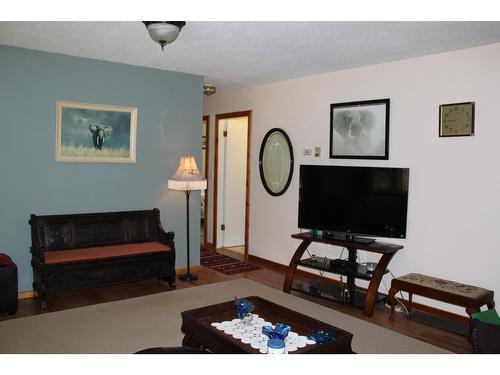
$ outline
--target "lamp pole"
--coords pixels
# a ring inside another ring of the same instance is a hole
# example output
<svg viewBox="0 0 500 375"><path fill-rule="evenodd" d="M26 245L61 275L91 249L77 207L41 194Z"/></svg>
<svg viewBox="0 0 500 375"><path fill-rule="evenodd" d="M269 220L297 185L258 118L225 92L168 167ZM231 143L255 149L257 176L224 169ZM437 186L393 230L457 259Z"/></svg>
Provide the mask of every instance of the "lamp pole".
<svg viewBox="0 0 500 375"><path fill-rule="evenodd" d="M189 202L191 190L186 190L185 192L186 196L187 218L187 273L180 276L179 277L180 280L185 281L193 281L198 279L198 276L190 273L190 246L189 215Z"/></svg>

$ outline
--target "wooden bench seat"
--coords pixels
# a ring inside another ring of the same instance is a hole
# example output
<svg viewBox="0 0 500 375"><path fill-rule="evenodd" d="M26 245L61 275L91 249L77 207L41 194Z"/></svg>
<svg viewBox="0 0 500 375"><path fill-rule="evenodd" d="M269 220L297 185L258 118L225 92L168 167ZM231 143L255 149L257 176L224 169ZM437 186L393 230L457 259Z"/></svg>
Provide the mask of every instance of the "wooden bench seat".
<svg viewBox="0 0 500 375"><path fill-rule="evenodd" d="M103 259L115 257L119 257L151 253L163 252L171 250L169 246L156 242L147 242L143 243L135 243L118 245L84 248L68 250L50 251L45 251L45 264L60 264L64 263Z"/></svg>
<svg viewBox="0 0 500 375"><path fill-rule="evenodd" d="M494 292L490 290L479 287L420 274L412 273L404 276L393 279L391 285L388 297L391 305L391 312L390 319L394 321L395 313L395 306L397 302L395 296L397 292L402 291L409 293L409 312L412 308L412 296L415 294L425 297L460 306L465 307L466 311L469 316L475 312L479 312L482 306L486 305L489 309L494 308Z"/></svg>
<svg viewBox="0 0 500 375"><path fill-rule="evenodd" d="M164 231L160 221L159 209L148 210L117 212L56 215L31 215L30 219L32 243L33 288L42 309L46 307L46 297L47 293L79 288L97 286L114 283L153 278L158 278L167 281L171 287L175 287L175 256L174 233Z"/></svg>

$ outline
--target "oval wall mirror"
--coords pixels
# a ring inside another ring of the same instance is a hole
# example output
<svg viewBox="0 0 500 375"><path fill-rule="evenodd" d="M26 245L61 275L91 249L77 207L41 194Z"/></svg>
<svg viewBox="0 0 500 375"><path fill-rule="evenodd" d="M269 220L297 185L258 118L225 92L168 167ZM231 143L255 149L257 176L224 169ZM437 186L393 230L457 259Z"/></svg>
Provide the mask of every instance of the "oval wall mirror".
<svg viewBox="0 0 500 375"><path fill-rule="evenodd" d="M274 196L282 195L288 187L292 179L294 160L292 146L289 138L283 129L274 128L269 131L265 135L261 145L259 157L259 169L262 182L267 192Z"/></svg>

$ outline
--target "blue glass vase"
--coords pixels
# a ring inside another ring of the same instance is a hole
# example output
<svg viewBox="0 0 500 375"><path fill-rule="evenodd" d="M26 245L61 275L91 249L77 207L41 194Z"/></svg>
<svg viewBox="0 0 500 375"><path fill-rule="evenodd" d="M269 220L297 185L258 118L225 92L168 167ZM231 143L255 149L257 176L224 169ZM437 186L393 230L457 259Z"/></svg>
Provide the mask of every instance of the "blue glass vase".
<svg viewBox="0 0 500 375"><path fill-rule="evenodd" d="M249 323L252 319L253 317L252 312L254 308L254 304L249 301L245 299L242 299L235 297L234 303L235 305L238 318L241 319L242 323Z"/></svg>

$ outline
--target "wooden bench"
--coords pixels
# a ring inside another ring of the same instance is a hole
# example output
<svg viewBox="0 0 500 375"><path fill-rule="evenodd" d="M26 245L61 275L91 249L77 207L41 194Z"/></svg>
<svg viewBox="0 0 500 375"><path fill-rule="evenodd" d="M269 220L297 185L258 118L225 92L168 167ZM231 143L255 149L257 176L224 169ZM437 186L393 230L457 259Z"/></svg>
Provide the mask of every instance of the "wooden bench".
<svg viewBox="0 0 500 375"><path fill-rule="evenodd" d="M81 214L39 216L31 215L30 223L31 227L32 247L33 288L41 308L45 309L47 293L77 288L97 286L106 284L153 278L165 279L171 287L175 287L175 257L174 232L164 232L160 222L160 214L158 209L152 210Z"/></svg>
<svg viewBox="0 0 500 375"><path fill-rule="evenodd" d="M481 307L485 305L490 309L494 308L494 292L486 289L457 282L445 280L433 277L415 273L411 273L404 276L393 279L391 285L388 297L391 308L390 320L394 320L395 316L395 306L397 302L395 296L397 292L402 291L409 293L409 302L408 311L412 310L412 296L415 294L425 297L460 306L465 307L466 311L469 316L474 313L480 311Z"/></svg>

